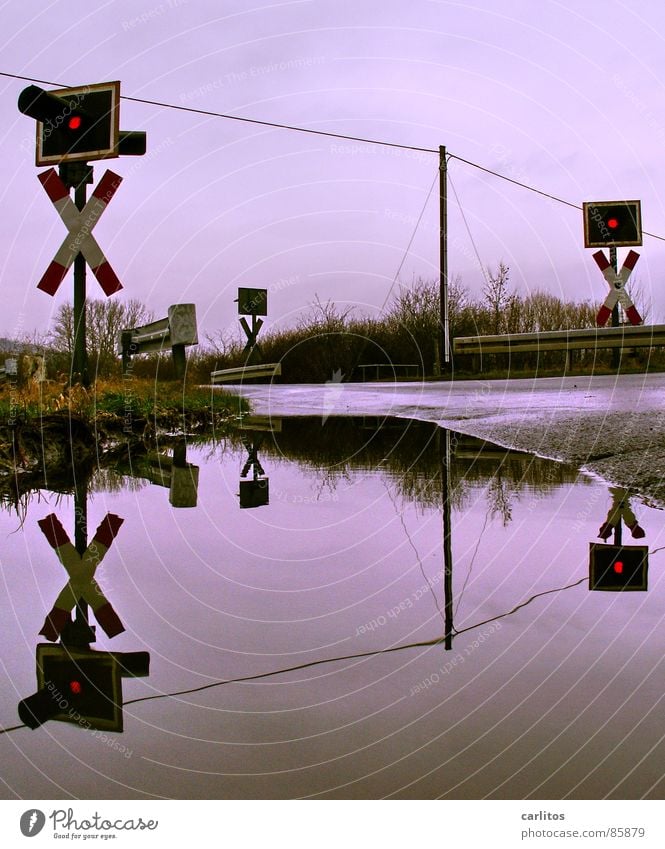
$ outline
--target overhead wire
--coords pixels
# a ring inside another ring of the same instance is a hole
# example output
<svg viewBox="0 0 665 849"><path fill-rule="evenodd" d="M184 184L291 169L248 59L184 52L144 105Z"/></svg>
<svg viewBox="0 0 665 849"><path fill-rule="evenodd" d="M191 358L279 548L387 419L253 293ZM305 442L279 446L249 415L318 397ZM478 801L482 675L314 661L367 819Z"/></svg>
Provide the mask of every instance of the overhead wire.
<svg viewBox="0 0 665 849"><path fill-rule="evenodd" d="M220 680L196 687L165 693L159 693L123 701L123 707L142 702L193 694L228 684L251 682L291 672L300 671L324 664L350 660L363 659L380 655L388 654L413 648L427 648L444 644L446 639L445 635L431 640L398 645L359 653L320 659L252 675ZM557 587L537 593L512 608L507 612L455 631L455 637L484 625L512 615L540 598L553 593L567 590L575 587L588 580L586 576L562 587ZM0 734L27 727L26 725L18 725L0 730Z"/></svg>
<svg viewBox="0 0 665 849"><path fill-rule="evenodd" d="M427 648L444 644L446 640L445 635L431 640L398 645L386 648L342 656L321 659L253 675L229 679L223 679L193 688L167 693L159 693L130 700L123 702L124 706L141 702L196 693L227 684L249 682L334 662L361 659L416 648ZM552 588L535 594L504 613L455 631L455 637L487 624L510 616L542 597L553 593L571 589L588 580L587 575L574 582L561 587Z"/></svg>
<svg viewBox="0 0 665 849"><path fill-rule="evenodd" d="M125 95L121 95L121 100L200 115L302 133L398 149L439 155L439 149L402 143L311 128L290 124L265 120L176 104L168 102ZM528 191L578 210L583 209L580 205L513 178L456 154L448 153L449 157ZM0 71L0 76L12 79L64 88L70 87L61 83ZM643 234L665 242L665 237L643 229Z"/></svg>

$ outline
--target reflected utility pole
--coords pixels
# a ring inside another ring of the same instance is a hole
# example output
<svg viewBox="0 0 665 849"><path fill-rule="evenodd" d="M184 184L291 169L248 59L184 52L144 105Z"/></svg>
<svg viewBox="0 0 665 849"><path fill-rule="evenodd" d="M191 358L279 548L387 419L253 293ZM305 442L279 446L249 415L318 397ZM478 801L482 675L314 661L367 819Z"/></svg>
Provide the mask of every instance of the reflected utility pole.
<svg viewBox="0 0 665 849"><path fill-rule="evenodd" d="M451 538L450 468L451 457L450 448L450 432L446 429L439 429L439 445L441 464L442 492L443 542L444 578L444 650L452 650L453 629L453 601L452 568L453 564Z"/></svg>

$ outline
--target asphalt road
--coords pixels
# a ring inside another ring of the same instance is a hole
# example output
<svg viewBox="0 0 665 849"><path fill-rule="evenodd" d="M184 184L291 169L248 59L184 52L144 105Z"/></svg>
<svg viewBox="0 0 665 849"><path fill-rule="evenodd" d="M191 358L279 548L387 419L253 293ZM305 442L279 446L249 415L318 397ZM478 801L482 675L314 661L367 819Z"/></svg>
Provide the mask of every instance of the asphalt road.
<svg viewBox="0 0 665 849"><path fill-rule="evenodd" d="M329 383L321 385L261 385L227 388L249 398L254 414L278 416L320 415L324 419L332 415L394 416L432 421L456 431L484 438L501 445L572 463L613 483L627 487L655 506L665 506L665 374L550 378L531 380L462 381L417 383Z"/></svg>

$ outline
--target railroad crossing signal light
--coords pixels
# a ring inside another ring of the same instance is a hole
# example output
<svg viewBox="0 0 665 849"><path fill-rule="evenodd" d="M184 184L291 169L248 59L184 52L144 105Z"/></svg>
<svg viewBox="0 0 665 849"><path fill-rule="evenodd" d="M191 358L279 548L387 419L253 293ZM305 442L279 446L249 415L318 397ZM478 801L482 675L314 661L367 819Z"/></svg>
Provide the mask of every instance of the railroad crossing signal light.
<svg viewBox="0 0 665 849"><path fill-rule="evenodd" d="M146 151L146 132L119 131L120 82L113 82L49 91L33 85L21 91L18 101L19 111L37 120L36 166L40 166L72 161L86 161L113 158L123 155L143 155Z"/></svg>
<svg viewBox="0 0 665 849"><path fill-rule="evenodd" d="M624 201L584 202L583 207L585 243L585 247L604 247L637 246L642 245L641 204L639 200Z"/></svg>
<svg viewBox="0 0 665 849"><path fill-rule="evenodd" d="M30 86L21 92L18 102L19 111L37 120L37 141L36 164L40 166L70 161L84 161L118 157L120 82L112 82L51 91L46 91L36 86Z"/></svg>
<svg viewBox="0 0 665 849"><path fill-rule="evenodd" d="M74 723L84 728L121 732L123 727L121 678L129 676L136 677L149 675L149 654L145 652L114 653L68 648L61 645L41 644L37 646L37 692L20 702L18 706L19 717L30 728L35 729L49 719Z"/></svg>
<svg viewBox="0 0 665 849"><path fill-rule="evenodd" d="M617 546L594 543L590 543L589 589L603 591L647 591L648 557L648 546Z"/></svg>

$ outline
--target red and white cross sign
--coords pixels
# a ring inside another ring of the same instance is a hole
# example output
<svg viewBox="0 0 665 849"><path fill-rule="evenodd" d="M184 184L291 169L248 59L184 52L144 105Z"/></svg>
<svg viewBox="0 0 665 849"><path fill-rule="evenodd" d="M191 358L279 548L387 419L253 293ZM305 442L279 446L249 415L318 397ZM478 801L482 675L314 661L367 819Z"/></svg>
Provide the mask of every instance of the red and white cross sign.
<svg viewBox="0 0 665 849"><path fill-rule="evenodd" d="M610 292L600 309L596 318L597 326L601 327L605 325L612 312L612 310L617 303L621 304L631 324L638 325L642 323L642 319L624 287L639 257L638 253L632 250L628 254L619 272L615 272L602 250L593 254L593 257L610 287Z"/></svg>
<svg viewBox="0 0 665 849"><path fill-rule="evenodd" d="M82 253L106 295L109 296L122 289L122 285L92 234L93 229L122 181L121 177L107 170L83 209L79 211L70 196L69 191L53 168L37 176L63 221L69 232L39 283L37 287L51 295L54 295L78 253Z"/></svg>
<svg viewBox="0 0 665 849"><path fill-rule="evenodd" d="M58 596L39 633L51 641L56 641L67 623L71 621L70 612L81 598L87 602L92 609L96 619L108 636L112 637L125 630L118 616L102 592L94 577L97 567L110 547L124 520L116 515L108 513L98 528L95 536L83 555L79 554L56 515L52 513L38 523L48 542L54 549L60 561L69 575L69 581Z"/></svg>

